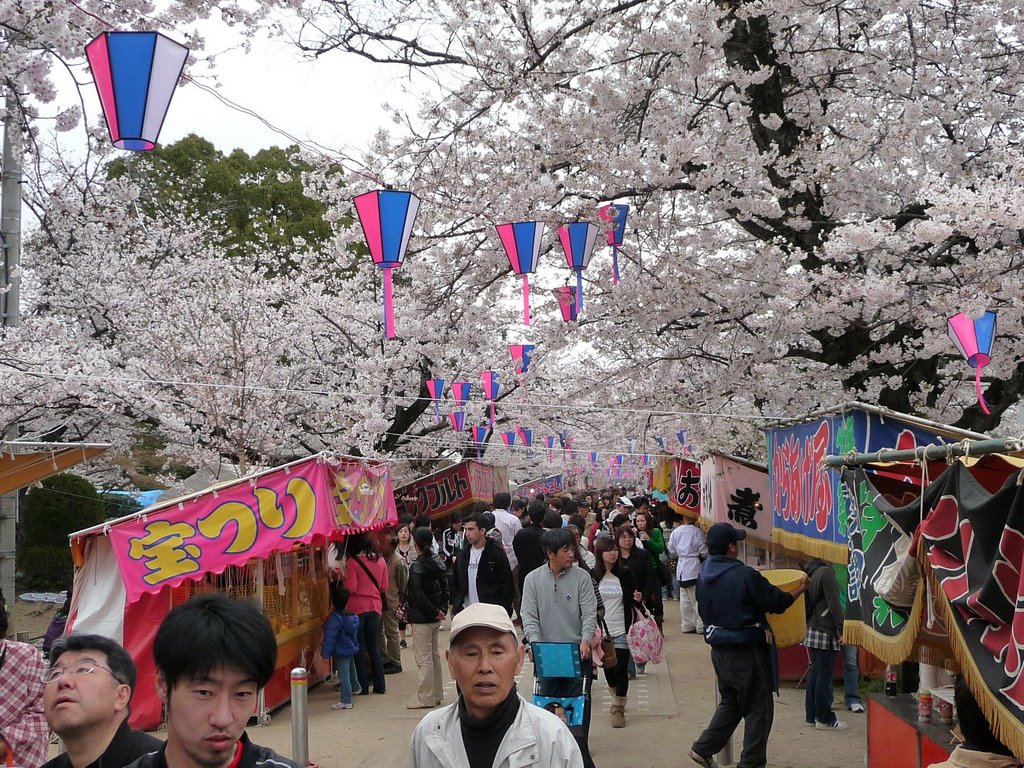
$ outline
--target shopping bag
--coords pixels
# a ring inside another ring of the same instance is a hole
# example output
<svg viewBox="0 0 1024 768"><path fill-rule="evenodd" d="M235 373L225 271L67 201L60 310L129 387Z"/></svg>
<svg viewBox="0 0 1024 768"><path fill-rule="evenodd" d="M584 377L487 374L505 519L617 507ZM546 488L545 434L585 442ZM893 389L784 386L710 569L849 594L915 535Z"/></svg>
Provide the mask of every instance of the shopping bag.
<svg viewBox="0 0 1024 768"><path fill-rule="evenodd" d="M627 633L627 644L635 664L660 663L663 659L664 639L657 626L655 619L644 610L634 620Z"/></svg>

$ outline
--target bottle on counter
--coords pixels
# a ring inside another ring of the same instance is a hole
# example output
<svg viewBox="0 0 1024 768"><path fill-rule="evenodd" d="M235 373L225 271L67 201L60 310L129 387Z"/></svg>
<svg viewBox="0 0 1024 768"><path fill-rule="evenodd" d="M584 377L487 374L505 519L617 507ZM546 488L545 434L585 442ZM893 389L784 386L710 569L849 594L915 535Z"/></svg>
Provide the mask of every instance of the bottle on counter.
<svg viewBox="0 0 1024 768"><path fill-rule="evenodd" d="M884 694L888 697L895 697L898 693L898 666L890 664L885 667L885 675Z"/></svg>
<svg viewBox="0 0 1024 768"><path fill-rule="evenodd" d="M930 690L923 689L918 691L918 721L922 723L930 723L932 719L933 698Z"/></svg>

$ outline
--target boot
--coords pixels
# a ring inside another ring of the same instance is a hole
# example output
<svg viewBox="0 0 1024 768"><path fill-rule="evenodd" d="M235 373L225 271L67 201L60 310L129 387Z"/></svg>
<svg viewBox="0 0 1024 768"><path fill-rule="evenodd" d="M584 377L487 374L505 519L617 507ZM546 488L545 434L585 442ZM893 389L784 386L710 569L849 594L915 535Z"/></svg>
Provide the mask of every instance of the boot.
<svg viewBox="0 0 1024 768"><path fill-rule="evenodd" d="M611 728L622 728L626 725L624 712L625 710L626 697L621 697L615 696L611 708Z"/></svg>

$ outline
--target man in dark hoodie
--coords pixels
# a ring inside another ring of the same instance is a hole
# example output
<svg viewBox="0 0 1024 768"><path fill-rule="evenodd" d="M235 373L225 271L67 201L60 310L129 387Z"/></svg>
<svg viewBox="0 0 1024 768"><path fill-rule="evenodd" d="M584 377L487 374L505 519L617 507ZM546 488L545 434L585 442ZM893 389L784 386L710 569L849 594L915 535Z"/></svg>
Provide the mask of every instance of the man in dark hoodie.
<svg viewBox="0 0 1024 768"><path fill-rule="evenodd" d="M718 682L720 701L711 721L689 751L690 760L703 768L716 768L714 756L724 748L741 720L745 723L743 748L737 768L762 768L767 765L766 748L774 716L771 632L766 619L766 613L782 613L807 589L809 581L806 576L798 587L788 593L770 584L764 576L738 560L738 542L746 539L746 531L725 523L717 523L709 529L706 540L709 557L702 567L696 586L698 610L704 625L704 639L711 647L711 656Z"/></svg>
<svg viewBox="0 0 1024 768"><path fill-rule="evenodd" d="M806 563L805 570L811 582L806 595L807 607L807 631L805 642L810 658L810 664L805 693L805 720L808 725L813 724L817 730L842 730L847 728L847 724L839 720L831 708L833 693L833 672L842 637L844 616L835 572L831 565L820 559L814 558Z"/></svg>

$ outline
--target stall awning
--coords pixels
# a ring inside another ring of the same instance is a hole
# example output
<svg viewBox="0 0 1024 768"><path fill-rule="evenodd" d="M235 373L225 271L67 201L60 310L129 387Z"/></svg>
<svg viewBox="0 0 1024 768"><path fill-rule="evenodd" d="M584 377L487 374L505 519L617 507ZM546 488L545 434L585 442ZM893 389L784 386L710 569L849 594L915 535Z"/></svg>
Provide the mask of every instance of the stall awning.
<svg viewBox="0 0 1024 768"><path fill-rule="evenodd" d="M164 501L128 516L70 534L73 557L79 565L83 562L85 544L91 536L108 536L131 603L144 593L151 593L233 567L289 550L296 544L324 543L357 531L384 527L397 521L388 464L349 457L340 458L321 454L225 483L186 497Z"/></svg>
<svg viewBox="0 0 1024 768"><path fill-rule="evenodd" d="M90 443L75 444L71 443L53 443L10 441L0 441L0 495L10 493L29 486L36 482L69 469L78 464L98 456L112 446L108 444Z"/></svg>

